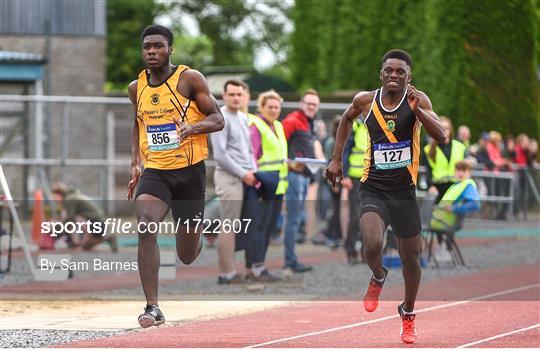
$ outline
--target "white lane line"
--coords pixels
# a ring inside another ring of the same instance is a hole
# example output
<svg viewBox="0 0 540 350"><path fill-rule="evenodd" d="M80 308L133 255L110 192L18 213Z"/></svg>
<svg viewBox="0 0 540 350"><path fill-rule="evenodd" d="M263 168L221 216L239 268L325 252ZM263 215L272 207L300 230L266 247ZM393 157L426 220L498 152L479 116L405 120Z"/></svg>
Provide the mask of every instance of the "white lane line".
<svg viewBox="0 0 540 350"><path fill-rule="evenodd" d="M298 335L279 339L261 343L255 344L245 347L246 348L251 348L262 347L274 344L288 341L307 337L317 335L343 330L379 322L400 317L396 314L394 315L357 323L322 330ZM422 309L416 310L416 314L466 304L475 301L488 299L507 294L518 292L540 287L540 283L534 284L515 288L471 298L466 300L443 304Z"/></svg>
<svg viewBox="0 0 540 350"><path fill-rule="evenodd" d="M531 326L504 333L494 336L487 338L482 339L477 341L466 344L456 347L457 348L465 348L479 344L493 340L504 337L510 335L526 331L540 327L540 323Z"/></svg>

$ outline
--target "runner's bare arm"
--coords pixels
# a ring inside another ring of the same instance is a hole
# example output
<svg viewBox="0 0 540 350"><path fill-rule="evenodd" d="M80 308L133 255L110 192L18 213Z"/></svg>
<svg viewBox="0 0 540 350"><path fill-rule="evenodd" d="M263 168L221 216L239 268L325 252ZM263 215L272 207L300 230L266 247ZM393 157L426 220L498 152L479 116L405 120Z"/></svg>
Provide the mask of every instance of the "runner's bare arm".
<svg viewBox="0 0 540 350"><path fill-rule="evenodd" d="M410 85L407 94L407 98L410 106L418 119L426 129L427 133L438 143L443 143L445 140L445 132L438 116L432 109L431 101L425 93L417 90L414 86Z"/></svg>
<svg viewBox="0 0 540 350"><path fill-rule="evenodd" d="M350 134L354 120L364 113L374 98L374 94L373 90L368 92L359 92L353 99L351 105L347 108L343 114L337 131L336 140L334 151L332 156L332 160L326 170L327 178L333 185L340 181L342 174L342 161L344 146L346 141Z"/></svg>
<svg viewBox="0 0 540 350"><path fill-rule="evenodd" d="M184 79L180 80L178 90L183 96L187 96L196 102L200 111L207 117L202 120L194 124L181 124L178 119L176 122L180 129L180 133L181 139L193 134L206 134L222 130L224 126L224 118L215 99L210 93L207 81L201 73L195 70L190 69L183 73ZM184 86L180 86L181 83L185 83Z"/></svg>
<svg viewBox="0 0 540 350"><path fill-rule="evenodd" d="M127 196L129 201L132 199L134 190L140 176L140 160L139 137L139 127L137 117L137 79L129 84L128 89L128 95L133 105L134 109L134 119L132 128L131 133L131 174L130 181L128 185L128 191Z"/></svg>

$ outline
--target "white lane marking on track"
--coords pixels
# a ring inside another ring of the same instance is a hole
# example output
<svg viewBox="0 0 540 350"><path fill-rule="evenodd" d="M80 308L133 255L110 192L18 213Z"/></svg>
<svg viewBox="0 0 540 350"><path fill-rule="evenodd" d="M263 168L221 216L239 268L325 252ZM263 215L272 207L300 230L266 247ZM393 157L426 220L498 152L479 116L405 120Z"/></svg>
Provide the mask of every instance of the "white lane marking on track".
<svg viewBox="0 0 540 350"><path fill-rule="evenodd" d="M283 342L307 337L315 335L323 334L346 329L357 327L400 317L396 314L394 315L357 323L342 326L318 331L298 335L261 343L248 346L243 348L250 348L261 347ZM540 282L535 284L515 288L471 298L463 301L458 301L425 308L417 310L416 314L466 304L472 302L491 298L507 294L528 290L534 288L540 287Z"/></svg>
<svg viewBox="0 0 540 350"><path fill-rule="evenodd" d="M469 343L456 347L457 348L464 348L472 346L486 342L500 338L510 335L526 331L540 327L540 323L531 326L504 333L494 336L487 338L481 339L477 341Z"/></svg>

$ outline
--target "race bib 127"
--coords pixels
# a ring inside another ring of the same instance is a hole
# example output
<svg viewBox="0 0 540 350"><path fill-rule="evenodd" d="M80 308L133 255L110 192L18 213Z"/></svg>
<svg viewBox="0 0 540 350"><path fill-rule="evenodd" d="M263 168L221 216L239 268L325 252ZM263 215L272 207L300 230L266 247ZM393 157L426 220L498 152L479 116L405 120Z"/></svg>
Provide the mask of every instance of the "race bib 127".
<svg viewBox="0 0 540 350"><path fill-rule="evenodd" d="M147 131L148 149L151 151L161 151L175 149L179 147L178 137L176 129L176 125L174 123L158 125L147 126Z"/></svg>
<svg viewBox="0 0 540 350"><path fill-rule="evenodd" d="M411 164L411 140L406 140L400 142L394 143L374 144L374 162L376 169L386 170L391 169L395 169L405 167Z"/></svg>

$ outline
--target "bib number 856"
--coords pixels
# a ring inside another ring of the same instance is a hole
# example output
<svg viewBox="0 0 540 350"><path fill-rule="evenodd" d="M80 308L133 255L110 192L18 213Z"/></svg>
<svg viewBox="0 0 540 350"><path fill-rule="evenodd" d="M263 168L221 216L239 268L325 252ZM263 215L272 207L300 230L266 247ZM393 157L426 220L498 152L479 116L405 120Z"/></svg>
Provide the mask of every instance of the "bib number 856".
<svg viewBox="0 0 540 350"><path fill-rule="evenodd" d="M170 142L170 139L168 133L152 133L152 143L155 144L166 144Z"/></svg>

